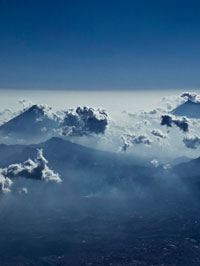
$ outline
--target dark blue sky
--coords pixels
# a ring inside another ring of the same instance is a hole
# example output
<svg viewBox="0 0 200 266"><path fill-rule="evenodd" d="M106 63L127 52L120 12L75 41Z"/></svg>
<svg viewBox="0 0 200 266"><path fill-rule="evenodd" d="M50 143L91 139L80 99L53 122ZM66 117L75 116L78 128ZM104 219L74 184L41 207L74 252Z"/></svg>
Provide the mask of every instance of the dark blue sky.
<svg viewBox="0 0 200 266"><path fill-rule="evenodd" d="M25 89L92 89L99 90L104 89L156 89L179 88L200 88L200 1L140 0L136 1L88 0L79 1L73 0L69 1L33 0L0 0L0 88Z"/></svg>

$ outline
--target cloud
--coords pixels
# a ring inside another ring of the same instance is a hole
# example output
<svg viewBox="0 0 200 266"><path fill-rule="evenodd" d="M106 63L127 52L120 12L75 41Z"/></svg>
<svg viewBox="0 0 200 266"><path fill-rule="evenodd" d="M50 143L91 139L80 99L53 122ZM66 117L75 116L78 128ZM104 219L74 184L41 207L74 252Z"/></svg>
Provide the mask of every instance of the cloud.
<svg viewBox="0 0 200 266"><path fill-rule="evenodd" d="M121 151L126 151L128 147L129 148L132 145L143 144L147 146L150 146L152 142L146 135L142 135L126 134L127 135L123 135L121 138L123 142L123 144L121 148Z"/></svg>
<svg viewBox="0 0 200 266"><path fill-rule="evenodd" d="M158 160L157 159L153 159L153 161L152 159L150 163L156 168L160 167L161 169L161 166L164 170L168 170L172 167L171 166L170 164L163 164L165 165L160 164Z"/></svg>
<svg viewBox="0 0 200 266"><path fill-rule="evenodd" d="M43 155L43 150L38 148L38 152L37 157L34 161L30 159L29 159L22 164L12 164L4 171L5 175L6 176L10 178L21 177L40 180L49 181L61 182L61 178L60 178L59 174L53 172L48 166L48 162Z"/></svg>
<svg viewBox="0 0 200 266"><path fill-rule="evenodd" d="M172 116L168 115L162 115L161 118L161 125L166 125L168 127L172 127L173 124L175 124L178 128L184 132L188 132L188 130L189 126L188 121L185 117L181 118L173 118Z"/></svg>
<svg viewBox="0 0 200 266"><path fill-rule="evenodd" d="M104 110L85 107L77 107L75 111L75 109L71 109L65 112L65 116L62 125L62 135L69 136L79 136L88 135L92 133L99 134L104 134L105 131L108 124L108 116L106 112Z"/></svg>
<svg viewBox="0 0 200 266"><path fill-rule="evenodd" d="M156 168L159 167L159 163L157 159L153 159L153 161L152 159L150 163Z"/></svg>
<svg viewBox="0 0 200 266"><path fill-rule="evenodd" d="M161 130L157 129L153 129L151 132L153 135L159 138L163 138L161 139L166 138L166 134L164 134Z"/></svg>
<svg viewBox="0 0 200 266"><path fill-rule="evenodd" d="M121 137L123 144L120 149L121 151L125 151L129 148L131 143L130 142L125 136L123 136Z"/></svg>
<svg viewBox="0 0 200 266"><path fill-rule="evenodd" d="M177 119L173 121L176 126L180 128L180 130L182 130L184 132L188 132L188 129L189 127L187 119L184 117L181 119Z"/></svg>
<svg viewBox="0 0 200 266"><path fill-rule="evenodd" d="M182 93L180 97L185 98L183 99L189 100L193 102L197 102L200 100L196 99L199 97L198 96L195 92L185 92L183 93Z"/></svg>
<svg viewBox="0 0 200 266"><path fill-rule="evenodd" d="M163 169L166 170L170 169L171 168L173 167L169 164L165 164L164 166L163 164Z"/></svg>
<svg viewBox="0 0 200 266"><path fill-rule="evenodd" d="M52 170L48 167L48 162L43 155L43 153L42 149L38 149L38 153L36 158L35 160L29 159L23 163L16 164L12 164L10 165L6 168L0 169L0 191L5 192L9 192L11 186L13 182L12 181L14 178L21 177L29 179L39 180L43 180L47 182L49 181L53 181L58 183L62 181L59 175ZM27 193L28 191L24 189L23 189L22 193Z"/></svg>
<svg viewBox="0 0 200 266"><path fill-rule="evenodd" d="M6 177L1 173L2 171L0 170L0 193L3 192L3 193L7 193L11 191L10 189L12 185L13 181L12 183L12 180L7 177Z"/></svg>
<svg viewBox="0 0 200 266"><path fill-rule="evenodd" d="M173 124L172 117L168 115L162 115L161 118L161 125L164 125L162 126L166 125L168 127L172 127L172 122Z"/></svg>
<svg viewBox="0 0 200 266"><path fill-rule="evenodd" d="M52 107L49 106L45 104L35 104L37 105L32 105L31 107L32 111L34 111L37 115L38 113L38 116L37 121L41 121L46 119L47 118L51 120L53 120L57 122L59 121L59 117L54 113ZM28 109L30 109L29 107Z"/></svg>
<svg viewBox="0 0 200 266"><path fill-rule="evenodd" d="M1 125L5 123L11 119L16 116L16 113L12 111L9 109L5 109L1 111L0 112L0 125Z"/></svg>
<svg viewBox="0 0 200 266"><path fill-rule="evenodd" d="M24 111L25 110L29 108L33 105L33 102L25 98L24 99L20 99L19 102L20 105L22 105Z"/></svg>
<svg viewBox="0 0 200 266"><path fill-rule="evenodd" d="M61 120L57 115L53 113L52 108L45 105L34 105L29 108L25 110L20 111L20 113L16 116L2 125L0 127L0 136L3 142L10 143L27 143L34 142L35 140L39 141L50 137L56 135L55 131L57 130L60 125ZM8 137L8 140L3 138Z"/></svg>
<svg viewBox="0 0 200 266"><path fill-rule="evenodd" d="M187 148L193 149L197 149L198 147L199 145L200 147L200 136L199 138L196 134L195 136L187 137L186 136L183 140L183 142Z"/></svg>
<svg viewBox="0 0 200 266"><path fill-rule="evenodd" d="M25 187L20 188L18 189L18 193L21 195L24 194L28 194L28 189Z"/></svg>

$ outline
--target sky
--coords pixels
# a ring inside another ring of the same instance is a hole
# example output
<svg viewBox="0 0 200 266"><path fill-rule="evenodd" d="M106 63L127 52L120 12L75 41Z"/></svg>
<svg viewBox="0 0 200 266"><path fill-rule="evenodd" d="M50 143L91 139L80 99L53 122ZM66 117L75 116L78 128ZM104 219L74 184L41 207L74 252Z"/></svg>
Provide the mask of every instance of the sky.
<svg viewBox="0 0 200 266"><path fill-rule="evenodd" d="M122 91L127 90L155 89L155 90L200 88L200 82L199 78L200 68L200 1L161 0L157 1L141 0L136 1L90 0L79 1L71 0L60 1L46 0L0 0L0 89L33 90L118 90Z"/></svg>

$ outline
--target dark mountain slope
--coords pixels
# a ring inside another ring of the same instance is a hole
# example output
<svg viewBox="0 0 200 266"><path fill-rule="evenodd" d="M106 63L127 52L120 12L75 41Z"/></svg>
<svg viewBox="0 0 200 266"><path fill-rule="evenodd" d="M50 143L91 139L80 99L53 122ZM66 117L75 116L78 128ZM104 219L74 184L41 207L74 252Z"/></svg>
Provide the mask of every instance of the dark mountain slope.
<svg viewBox="0 0 200 266"><path fill-rule="evenodd" d="M14 118L10 120L1 126L0 127L0 134L1 136L5 136L13 138L27 138L27 140L34 139L39 137L40 139L43 135L47 135L47 132L52 129L57 127L58 125L58 120L56 116L54 114L52 117L48 116L48 113L46 113L45 107L36 105L33 105L33 106L23 112Z"/></svg>
<svg viewBox="0 0 200 266"><path fill-rule="evenodd" d="M189 118L200 118L200 103L198 102L193 102L189 100L187 101L176 108L172 111L172 115L173 114L177 116L185 116Z"/></svg>
<svg viewBox="0 0 200 266"><path fill-rule="evenodd" d="M153 176L156 170L152 167L148 167L145 163L130 157L93 149L58 138L53 138L40 144L28 145L25 146L21 145L3 145L4 150L4 154L3 158L0 158L0 167L6 167L10 164L23 162L29 158L34 159L38 148L43 148L45 158L49 161L49 166L61 175L61 178L81 188L96 190L101 186L103 187L105 184L112 185L135 183L145 186L148 186L153 180ZM13 149L13 153L9 152Z"/></svg>

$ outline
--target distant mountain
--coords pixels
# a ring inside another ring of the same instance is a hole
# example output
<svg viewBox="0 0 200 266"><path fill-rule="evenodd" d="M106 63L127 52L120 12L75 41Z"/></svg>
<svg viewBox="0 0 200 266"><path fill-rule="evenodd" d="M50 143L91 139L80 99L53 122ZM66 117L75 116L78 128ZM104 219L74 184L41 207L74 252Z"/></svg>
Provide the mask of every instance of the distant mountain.
<svg viewBox="0 0 200 266"><path fill-rule="evenodd" d="M189 118L200 118L200 102L193 102L190 100L187 101L176 108L171 112L173 114L177 116L185 116Z"/></svg>
<svg viewBox="0 0 200 266"><path fill-rule="evenodd" d="M173 171L185 184L187 184L188 187L192 187L193 191L197 191L199 195L200 185L200 157L198 157L198 158L190 160L190 161L178 164L179 165L174 166Z"/></svg>
<svg viewBox="0 0 200 266"><path fill-rule="evenodd" d="M38 148L42 148L45 158L48 160L50 168L59 173L64 182L68 186L72 186L81 191L90 192L94 192L106 186L116 187L114 186L129 184L141 185L145 188L154 182L153 177L156 171L154 167L150 167L143 161L134 159L134 157L130 157L123 154L113 153L92 149L63 139L54 137L47 141L39 144L25 145L0 145L0 167L6 167L11 164L16 163L21 163L29 158L34 159L36 156Z"/></svg>
<svg viewBox="0 0 200 266"><path fill-rule="evenodd" d="M14 118L10 120L4 124L0 126L0 136L5 136L12 139L13 138L21 139L26 138L27 142L33 140L42 138L42 136L48 136L52 129L56 128L58 125L58 118L53 114L51 114L47 108L43 106L37 105L33 105L33 106L23 112Z"/></svg>
<svg viewBox="0 0 200 266"><path fill-rule="evenodd" d="M184 163L191 161L191 158L184 156L180 156L182 157L178 157L174 159L171 161L170 160L171 165L175 165L174 166L179 164Z"/></svg>
<svg viewBox="0 0 200 266"><path fill-rule="evenodd" d="M40 144L20 145L10 145L0 144L0 168L6 168L11 164L22 163L29 158L35 160L37 153L37 149L43 149L44 157L48 160L50 169L59 174L63 181L59 188L61 193L77 193L83 195L89 195L94 193L116 191L124 192L132 195L134 193L146 193L150 192L157 195L175 191L181 183L177 181L181 180L186 184L188 188L191 187L194 192L196 189L199 195L200 183L200 158L183 163L180 163L167 170L162 167L155 168L147 161L120 153L113 153L94 149L77 144L61 138L54 137ZM168 181L170 176L174 177L174 174L180 178L175 178L170 187ZM23 186L27 186L27 181L23 180ZM38 184L40 188L40 183L36 183Z"/></svg>
<svg viewBox="0 0 200 266"><path fill-rule="evenodd" d="M186 177L197 176L199 177L199 182L200 180L200 157L198 157L198 158L190 160L191 161L181 163L174 166L174 169L177 174L182 177Z"/></svg>

